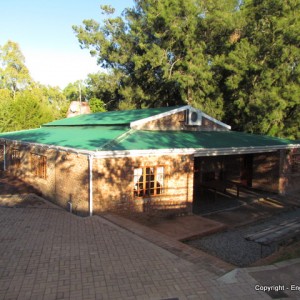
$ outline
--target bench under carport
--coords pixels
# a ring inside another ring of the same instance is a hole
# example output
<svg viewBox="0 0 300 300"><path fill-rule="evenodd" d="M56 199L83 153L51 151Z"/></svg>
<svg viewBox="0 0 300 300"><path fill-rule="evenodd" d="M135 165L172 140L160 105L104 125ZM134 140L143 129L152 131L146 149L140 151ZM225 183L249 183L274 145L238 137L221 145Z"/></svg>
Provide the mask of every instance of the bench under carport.
<svg viewBox="0 0 300 300"><path fill-rule="evenodd" d="M294 219L287 220L276 225L271 226L259 232L245 236L246 240L255 242L261 245L261 258L262 256L262 249L264 245L269 247L276 242L278 250L278 245L284 244L286 242L297 237L300 233L300 218L292 218Z"/></svg>

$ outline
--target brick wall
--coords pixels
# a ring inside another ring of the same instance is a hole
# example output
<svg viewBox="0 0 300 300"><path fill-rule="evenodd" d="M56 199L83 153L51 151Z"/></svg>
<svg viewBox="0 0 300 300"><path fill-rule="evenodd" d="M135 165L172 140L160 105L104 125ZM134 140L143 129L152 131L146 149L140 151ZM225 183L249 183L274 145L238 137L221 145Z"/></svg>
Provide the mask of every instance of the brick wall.
<svg viewBox="0 0 300 300"><path fill-rule="evenodd" d="M0 144L0 171L3 171L4 169L4 145Z"/></svg>
<svg viewBox="0 0 300 300"><path fill-rule="evenodd" d="M94 212L114 211L125 214L134 212L139 213L156 214L175 213L173 214L190 213L192 209L193 193L193 161L191 156L176 156L119 158L95 159L94 164ZM155 196L139 197L134 196L134 169L144 167L154 167L159 165L163 165L165 170L165 178L164 193Z"/></svg>
<svg viewBox="0 0 300 300"><path fill-rule="evenodd" d="M117 212L125 214L131 213L162 214L177 214L188 213L192 212L194 169L194 158L190 155L171 155L169 156L156 156L121 158L94 158L93 171L93 178L94 212L99 213L107 211ZM51 149L45 147L8 143L6 147L6 166L9 173L20 178L40 191L46 198L67 209L68 202L71 202L74 212L81 215L88 215L89 209L89 165L88 156ZM292 156L300 153L300 149L296 150L287 150L253 155L253 175L252 186L258 189L281 193L299 191L300 173L292 171ZM153 196L137 197L134 193L135 186L134 177L134 170L138 168L155 167L164 165L164 192ZM201 158L198 163L202 174L213 171L217 180L221 175L220 170L224 170L226 179L238 179L241 170L242 156L236 156ZM46 178L40 178L33 173L32 168L31 153L45 156L47 160ZM12 155L14 150L19 150L20 165L13 164Z"/></svg>
<svg viewBox="0 0 300 300"><path fill-rule="evenodd" d="M59 201L64 207L68 201L72 203L72 207L74 212L81 215L86 215L89 210L89 168L88 157L83 155L79 155L72 153L67 153L63 151L58 153L57 156L55 169L56 183L56 190L55 192L57 201Z"/></svg>
<svg viewBox="0 0 300 300"><path fill-rule="evenodd" d="M200 130L229 130L224 127L204 117L202 117L202 125L200 126Z"/></svg>
<svg viewBox="0 0 300 300"><path fill-rule="evenodd" d="M285 194L295 194L299 195L300 191L300 149L294 149L290 150L280 150L280 178L279 189L280 193Z"/></svg>
<svg viewBox="0 0 300 300"><path fill-rule="evenodd" d="M89 210L88 191L89 187L88 178L88 160L86 156L69 153L62 151L58 151L44 147L38 146L31 146L19 144L8 143L6 149L6 156L7 170L10 174L19 178L34 187L42 193L44 197L57 204L65 208L68 208L68 201L72 202L74 212L81 215L87 215ZM40 178L33 173L31 153L46 157L46 178ZM11 157L13 150L18 150L20 155L20 166L14 165Z"/></svg>
<svg viewBox="0 0 300 300"><path fill-rule="evenodd" d="M262 190L273 192L279 192L279 175L280 157L279 152L273 152L267 153L257 154L253 156L253 177L252 184L253 188L256 188Z"/></svg>
<svg viewBox="0 0 300 300"><path fill-rule="evenodd" d="M181 111L181 112L164 117L156 120L150 121L140 125L136 125L133 129L144 130L185 130L189 131L210 130L227 130L226 128L204 117L202 117L202 125L200 126L187 126L186 123L186 111Z"/></svg>
<svg viewBox="0 0 300 300"><path fill-rule="evenodd" d="M193 190L193 160L191 156L173 155L175 156L120 158L110 158L102 159L93 158L93 191L94 213L109 211L126 214L134 212L146 214L177 214L188 213L192 212ZM12 175L16 176L37 189L49 200L65 208L69 207L67 202L71 202L74 212L81 215L88 215L89 209L89 162L86 156L74 154L38 146L31 146L9 143L7 147L7 171ZM142 167L154 167L158 165L164 166L165 174L164 193L155 196L139 197L134 196L134 169ZM47 178L39 178L32 173L31 158L31 153L45 156L47 160ZM17 149L20 153L20 168L12 164L11 155L13 149Z"/></svg>
<svg viewBox="0 0 300 300"><path fill-rule="evenodd" d="M174 114L155 120L139 125L138 125L133 129L148 130L181 130L186 129L185 120L185 115L186 113L187 112L184 111Z"/></svg>

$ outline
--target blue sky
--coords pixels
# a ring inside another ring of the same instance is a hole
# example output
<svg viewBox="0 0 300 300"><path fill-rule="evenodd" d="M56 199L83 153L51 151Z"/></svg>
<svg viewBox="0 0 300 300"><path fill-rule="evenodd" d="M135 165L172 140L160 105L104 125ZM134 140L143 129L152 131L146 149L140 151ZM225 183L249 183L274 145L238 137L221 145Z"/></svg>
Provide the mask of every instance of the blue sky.
<svg viewBox="0 0 300 300"><path fill-rule="evenodd" d="M86 0L82 1L74 0L8 0L0 0L0 45L4 45L9 39L18 43L25 57L27 66L33 79L47 85L58 86L63 88L69 83L81 79L85 79L87 74L99 71L100 67L96 65L96 60L90 56L89 51L80 49L78 41L72 29L72 25L81 25L84 19L94 19L100 22L104 18L101 14L100 5L107 4L112 5L116 10L116 14L120 15L123 10L134 5L133 0Z"/></svg>

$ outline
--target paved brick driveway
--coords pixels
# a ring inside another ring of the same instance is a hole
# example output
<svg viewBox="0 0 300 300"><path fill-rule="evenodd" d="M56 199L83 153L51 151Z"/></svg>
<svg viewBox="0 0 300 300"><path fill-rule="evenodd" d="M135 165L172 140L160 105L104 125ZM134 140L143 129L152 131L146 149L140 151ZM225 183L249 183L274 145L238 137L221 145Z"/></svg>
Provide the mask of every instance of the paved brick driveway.
<svg viewBox="0 0 300 300"><path fill-rule="evenodd" d="M216 275L198 265L185 260L119 227L100 217L83 218L72 215L63 210L52 205L44 205L40 207L10 208L0 206L0 299L18 299L22 300L31 299L232 299L233 295L235 299L255 299L268 298L264 294L255 292L253 286L247 281L233 284L221 283L216 280Z"/></svg>

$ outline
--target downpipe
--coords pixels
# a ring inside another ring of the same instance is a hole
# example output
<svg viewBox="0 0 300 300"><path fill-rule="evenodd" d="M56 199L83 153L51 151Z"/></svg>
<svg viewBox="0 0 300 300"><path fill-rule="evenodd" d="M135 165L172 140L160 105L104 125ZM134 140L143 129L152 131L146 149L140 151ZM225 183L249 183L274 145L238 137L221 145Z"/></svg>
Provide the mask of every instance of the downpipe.
<svg viewBox="0 0 300 300"><path fill-rule="evenodd" d="M89 216L92 216L93 214L93 157L94 159L93 155L89 155Z"/></svg>

